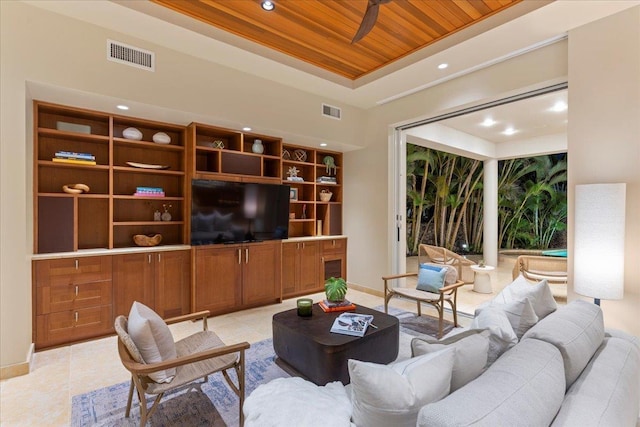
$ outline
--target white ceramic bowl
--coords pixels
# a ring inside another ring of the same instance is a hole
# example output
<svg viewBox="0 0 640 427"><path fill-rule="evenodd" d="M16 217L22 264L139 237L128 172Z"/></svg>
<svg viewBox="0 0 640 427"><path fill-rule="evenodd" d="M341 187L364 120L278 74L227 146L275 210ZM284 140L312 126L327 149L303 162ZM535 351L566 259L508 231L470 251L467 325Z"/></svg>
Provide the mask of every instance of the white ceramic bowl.
<svg viewBox="0 0 640 427"><path fill-rule="evenodd" d="M138 140L142 140L143 135L141 131L140 132L137 128L131 127L130 127L123 130L123 137L127 139L135 140L140 141Z"/></svg>
<svg viewBox="0 0 640 427"><path fill-rule="evenodd" d="M163 132L158 132L154 134L152 138L155 143L162 144L170 144L171 140L170 136Z"/></svg>

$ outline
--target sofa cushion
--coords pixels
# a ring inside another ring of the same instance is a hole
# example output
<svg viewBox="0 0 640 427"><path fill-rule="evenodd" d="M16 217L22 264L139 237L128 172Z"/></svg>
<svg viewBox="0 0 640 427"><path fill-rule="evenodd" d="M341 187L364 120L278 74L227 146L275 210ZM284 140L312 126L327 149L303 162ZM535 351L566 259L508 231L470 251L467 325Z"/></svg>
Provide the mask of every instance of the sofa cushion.
<svg viewBox="0 0 640 427"><path fill-rule="evenodd" d="M490 332L489 341L488 364L489 366L503 354L507 350L517 344L518 339L504 311L499 308L489 306L477 313L470 326L470 329L485 329Z"/></svg>
<svg viewBox="0 0 640 427"><path fill-rule="evenodd" d="M144 304L134 301L129 314L127 325L129 334L143 358L145 363L151 364L173 359L177 357L176 346L169 328L160 316ZM170 382L176 374L176 368L169 369L149 374L149 377L156 382L160 383L165 382Z"/></svg>
<svg viewBox="0 0 640 427"><path fill-rule="evenodd" d="M450 347L455 348L455 354L451 380L451 390L452 392L460 388L480 375L484 370L487 363L489 344L489 331L485 330L470 330L465 333L462 333L449 338L438 341L430 337L422 338L413 338L411 342L412 357L435 352Z"/></svg>
<svg viewBox="0 0 640 427"><path fill-rule="evenodd" d="M635 426L639 412L640 390L640 352L634 343L626 339L610 337L605 339L583 372L568 390L561 408L552 426L574 427L597 426Z"/></svg>
<svg viewBox="0 0 640 427"><path fill-rule="evenodd" d="M331 382L322 387L298 377L279 378L257 387L247 398L243 406L243 412L245 416L244 427L276 427L290 425L327 427L325 426L349 427L352 407L344 386L339 382Z"/></svg>
<svg viewBox="0 0 640 427"><path fill-rule="evenodd" d="M443 350L388 365L384 365L354 360L349 360L348 365L351 383L351 395L353 407L352 421L358 426L377 427L402 426L415 426L418 411L426 404L440 399L449 393L455 351L452 347Z"/></svg>
<svg viewBox="0 0 640 427"><path fill-rule="evenodd" d="M538 340L524 340L508 351L480 376L465 386L439 401L427 405L420 410L417 421L417 427L448 426L485 426L489 427L502 426L549 426L563 401L565 388L562 357L554 346Z"/></svg>
<svg viewBox="0 0 640 427"><path fill-rule="evenodd" d="M476 315L482 310L489 306L498 308L504 311L518 339L522 337L527 330L537 323L539 319L531 303L529 298L524 298L506 303L500 303L493 300L478 307L475 311Z"/></svg>
<svg viewBox="0 0 640 427"><path fill-rule="evenodd" d="M574 300L565 307L557 311L553 315L541 320L524 335L522 339L533 338L545 341L556 346L562 355L564 362L566 382L567 389L574 383L604 339L604 328L602 312L599 306L582 300Z"/></svg>
<svg viewBox="0 0 640 427"><path fill-rule="evenodd" d="M540 320L557 309L557 305L546 280L533 284L529 283L524 276L519 275L512 283L508 285L494 298L494 302L503 304L515 301L521 301L525 298L529 299L533 307L535 312Z"/></svg>

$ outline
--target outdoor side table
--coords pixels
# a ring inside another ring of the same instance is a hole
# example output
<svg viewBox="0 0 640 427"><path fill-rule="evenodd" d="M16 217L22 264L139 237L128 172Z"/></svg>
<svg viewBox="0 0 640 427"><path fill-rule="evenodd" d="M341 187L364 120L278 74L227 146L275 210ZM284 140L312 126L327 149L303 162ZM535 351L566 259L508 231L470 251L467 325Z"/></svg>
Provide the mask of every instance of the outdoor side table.
<svg viewBox="0 0 640 427"><path fill-rule="evenodd" d="M490 274L496 267L490 266L486 266L482 267L477 265L472 265L471 268L474 272L474 282L473 291L480 293L489 294L493 292Z"/></svg>

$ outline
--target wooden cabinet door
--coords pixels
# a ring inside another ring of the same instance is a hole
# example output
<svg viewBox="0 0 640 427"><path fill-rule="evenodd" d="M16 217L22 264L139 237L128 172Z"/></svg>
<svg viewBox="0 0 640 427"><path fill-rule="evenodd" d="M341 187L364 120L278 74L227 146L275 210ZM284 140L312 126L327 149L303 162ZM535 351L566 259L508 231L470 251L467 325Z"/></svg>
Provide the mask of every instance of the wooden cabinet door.
<svg viewBox="0 0 640 427"><path fill-rule="evenodd" d="M297 285L299 282L299 263L298 248L301 243L282 243L282 293L284 298L295 295L297 291Z"/></svg>
<svg viewBox="0 0 640 427"><path fill-rule="evenodd" d="M314 292L318 290L320 286L318 282L319 256L319 246L318 242L302 242L300 245L299 255L300 263L299 261L300 269L298 290L302 292Z"/></svg>
<svg viewBox="0 0 640 427"><path fill-rule="evenodd" d="M323 241L322 248L322 252L320 274L322 282L331 277L341 277L347 279L347 238L342 238L340 239L332 239Z"/></svg>
<svg viewBox="0 0 640 427"><path fill-rule="evenodd" d="M185 250L183 251L178 251L158 252L154 254L156 264L155 273L155 303L156 311L161 317L166 318L187 314L190 307L190 252Z"/></svg>
<svg viewBox="0 0 640 427"><path fill-rule="evenodd" d="M260 303L277 302L281 301L281 246L280 242L264 242L243 246L243 271L242 300L243 305L251 305Z"/></svg>
<svg viewBox="0 0 640 427"><path fill-rule="evenodd" d="M212 248L196 248L195 311L210 310L212 314L232 311L241 304L242 268L243 257L241 245L223 245Z"/></svg>
<svg viewBox="0 0 640 427"><path fill-rule="evenodd" d="M136 254L114 255L113 260L114 314L114 318L120 315L128 316L133 302L137 301L155 310L154 297L154 259L152 253L134 253Z"/></svg>

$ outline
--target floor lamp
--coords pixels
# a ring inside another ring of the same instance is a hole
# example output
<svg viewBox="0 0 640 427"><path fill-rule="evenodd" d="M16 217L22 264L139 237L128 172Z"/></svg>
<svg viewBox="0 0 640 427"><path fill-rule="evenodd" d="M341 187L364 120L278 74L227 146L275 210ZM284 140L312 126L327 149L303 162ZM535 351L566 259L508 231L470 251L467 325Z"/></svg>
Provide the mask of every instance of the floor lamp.
<svg viewBox="0 0 640 427"><path fill-rule="evenodd" d="M578 294L594 298L595 304L600 305L600 299L622 299L624 290L624 273L625 207L626 183L615 183L613 184L599 184L575 185L575 223L574 246L574 290Z"/></svg>

